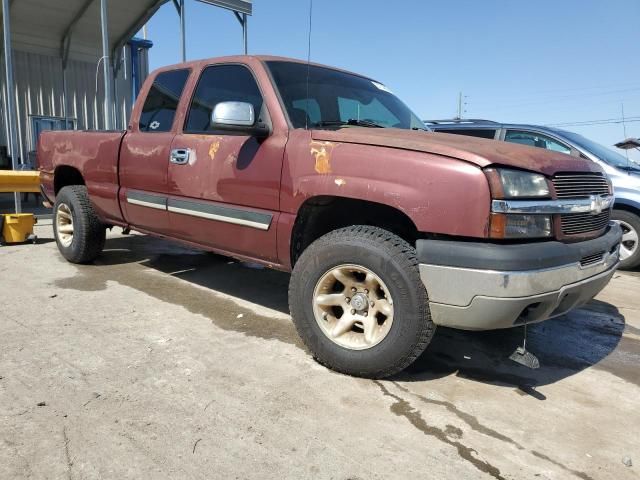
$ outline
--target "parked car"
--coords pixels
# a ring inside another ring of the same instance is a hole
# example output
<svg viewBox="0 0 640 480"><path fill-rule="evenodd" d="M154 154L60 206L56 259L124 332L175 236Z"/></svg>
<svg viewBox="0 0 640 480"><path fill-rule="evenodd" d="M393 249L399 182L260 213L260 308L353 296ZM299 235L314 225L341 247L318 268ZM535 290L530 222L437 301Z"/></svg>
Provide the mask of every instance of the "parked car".
<svg viewBox="0 0 640 480"><path fill-rule="evenodd" d="M609 222L612 191L600 165L583 159L518 145L496 145L495 141L427 132L419 118L382 84L367 77L324 66L275 57L238 56L191 62L159 69L149 76L134 107L127 131L54 131L41 133L37 151L44 195L54 204L54 234L60 252L70 263L89 263L99 255L105 243L105 228L117 226L171 239L292 273L289 291L290 310L299 333L317 360L338 371L365 377L386 377L410 365L428 345L438 325L477 330L513 327L557 316L591 299L607 284L619 262L620 226Z"/></svg>
<svg viewBox="0 0 640 480"><path fill-rule="evenodd" d="M532 146L592 160L600 165L612 181L614 187L615 199L611 218L619 222L623 230L623 238L620 251L621 261L620 269L634 269L640 266L640 164L629 160L618 153L576 133L544 126L517 124L503 124L486 120L426 120L426 124L432 131L454 134L459 134L492 139Z"/></svg>

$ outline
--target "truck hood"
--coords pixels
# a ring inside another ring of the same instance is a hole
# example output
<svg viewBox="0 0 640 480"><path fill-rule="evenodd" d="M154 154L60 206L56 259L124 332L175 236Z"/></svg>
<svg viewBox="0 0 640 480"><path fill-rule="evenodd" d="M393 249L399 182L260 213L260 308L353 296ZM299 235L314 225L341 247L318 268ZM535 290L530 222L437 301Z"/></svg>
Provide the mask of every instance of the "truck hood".
<svg viewBox="0 0 640 480"><path fill-rule="evenodd" d="M337 130L312 130L312 140L379 146L433 154L462 160L476 165L481 168L491 165L499 165L519 168L542 173L550 177L559 172L568 171L601 172L602 170L595 162L539 148L461 135L388 128L345 127Z"/></svg>

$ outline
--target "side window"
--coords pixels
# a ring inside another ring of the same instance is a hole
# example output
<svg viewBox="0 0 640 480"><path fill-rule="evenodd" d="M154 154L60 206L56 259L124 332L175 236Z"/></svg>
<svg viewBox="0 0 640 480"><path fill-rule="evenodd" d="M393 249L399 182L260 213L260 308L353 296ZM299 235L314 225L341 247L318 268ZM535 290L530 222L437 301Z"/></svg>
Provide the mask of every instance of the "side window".
<svg viewBox="0 0 640 480"><path fill-rule="evenodd" d="M214 107L219 103L229 101L238 101L252 103L257 120L261 122L264 115L263 108L263 99L255 79L249 69L240 65L220 65L208 67L202 72L191 103L184 132L204 132L211 131L211 117Z"/></svg>
<svg viewBox="0 0 640 480"><path fill-rule="evenodd" d="M164 72L157 75L144 103L139 122L139 130L146 132L166 132L171 130L179 101L187 79L189 75L189 70L184 69Z"/></svg>
<svg viewBox="0 0 640 480"><path fill-rule="evenodd" d="M506 132L505 139L506 142L514 143L541 148L553 151L567 154L571 154L571 148L545 135L532 132L510 130Z"/></svg>
<svg viewBox="0 0 640 480"><path fill-rule="evenodd" d="M476 137L490 139L495 139L496 129L442 129L436 128L435 131L437 132L463 135Z"/></svg>

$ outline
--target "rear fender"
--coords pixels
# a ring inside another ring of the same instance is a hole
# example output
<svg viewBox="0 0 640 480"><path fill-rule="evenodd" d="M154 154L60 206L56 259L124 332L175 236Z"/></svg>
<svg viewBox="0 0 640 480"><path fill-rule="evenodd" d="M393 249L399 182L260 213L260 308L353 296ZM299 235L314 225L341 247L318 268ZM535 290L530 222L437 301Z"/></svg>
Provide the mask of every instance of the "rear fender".
<svg viewBox="0 0 640 480"><path fill-rule="evenodd" d="M73 168L80 173L84 182L87 187L90 198L99 217L106 223L122 223L122 216L118 202L118 159L120 147L124 132L114 131L48 131L41 133L38 144L38 161L42 179L42 186L45 193L52 201L55 197L56 190L65 186L60 182L56 183L55 174L61 166Z"/></svg>

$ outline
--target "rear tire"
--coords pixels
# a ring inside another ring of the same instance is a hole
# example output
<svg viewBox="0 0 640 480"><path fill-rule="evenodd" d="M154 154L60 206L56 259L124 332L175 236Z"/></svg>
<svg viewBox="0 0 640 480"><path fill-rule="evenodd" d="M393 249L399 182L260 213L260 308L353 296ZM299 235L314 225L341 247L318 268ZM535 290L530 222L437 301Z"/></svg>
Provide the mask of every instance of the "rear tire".
<svg viewBox="0 0 640 480"><path fill-rule="evenodd" d="M59 251L68 262L80 264L92 262L100 254L105 244L106 230L105 225L100 221L95 212L89 198L86 187L81 185L64 186L57 195L54 210L53 226L54 234Z"/></svg>
<svg viewBox="0 0 640 480"><path fill-rule="evenodd" d="M621 261L619 268L623 270L627 270L634 269L640 265L640 216L631 212L624 210L613 210L611 219L619 222L623 230L623 234L622 243L620 247Z"/></svg>
<svg viewBox="0 0 640 480"><path fill-rule="evenodd" d="M369 226L353 226L330 232L312 243L301 255L292 272L289 290L290 309L297 331L318 362L338 372L366 378L383 378L399 372L411 364L426 348L435 332L435 324L431 321L427 293L420 278L415 249L399 237L383 229ZM344 315L347 325L352 324L346 331L338 325ZM372 317L377 323L370 324ZM385 323L391 318L390 326Z"/></svg>

